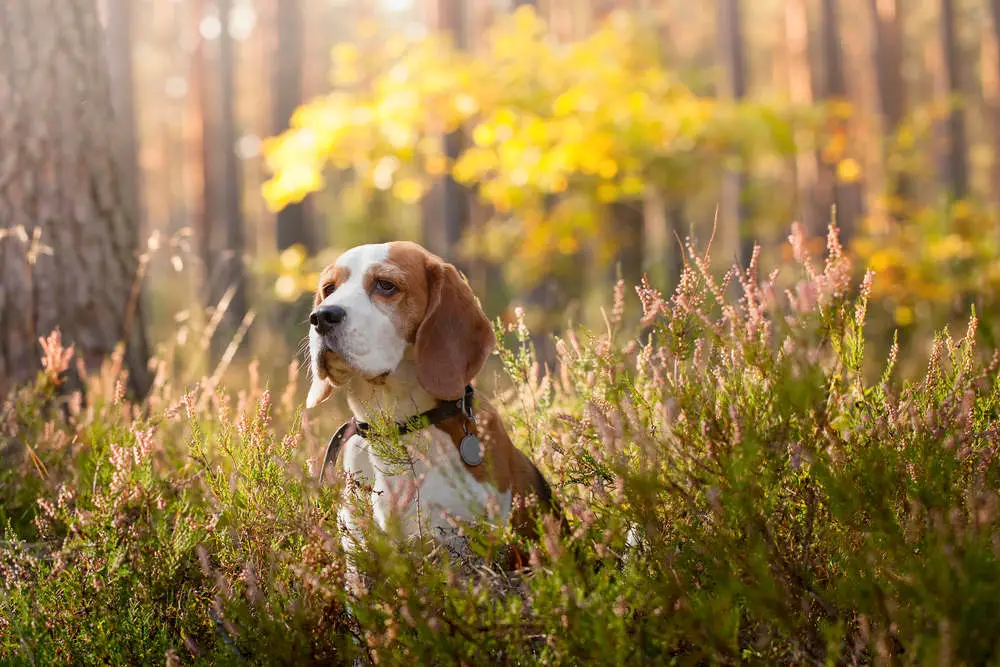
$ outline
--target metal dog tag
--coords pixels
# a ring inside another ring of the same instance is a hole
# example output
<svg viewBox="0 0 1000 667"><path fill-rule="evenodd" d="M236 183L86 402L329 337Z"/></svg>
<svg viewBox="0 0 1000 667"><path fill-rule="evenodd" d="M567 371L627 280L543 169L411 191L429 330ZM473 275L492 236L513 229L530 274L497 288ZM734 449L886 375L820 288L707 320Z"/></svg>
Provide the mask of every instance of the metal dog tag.
<svg viewBox="0 0 1000 667"><path fill-rule="evenodd" d="M477 466L482 463L484 456L482 444L478 437L473 434L467 434L462 439L459 446L459 450L462 461L469 466Z"/></svg>

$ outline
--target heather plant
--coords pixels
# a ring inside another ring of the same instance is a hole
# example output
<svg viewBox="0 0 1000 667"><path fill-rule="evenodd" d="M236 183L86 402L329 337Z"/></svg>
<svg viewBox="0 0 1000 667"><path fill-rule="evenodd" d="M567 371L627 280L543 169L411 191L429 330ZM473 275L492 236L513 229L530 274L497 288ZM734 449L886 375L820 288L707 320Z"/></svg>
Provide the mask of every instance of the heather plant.
<svg viewBox="0 0 1000 667"><path fill-rule="evenodd" d="M824 261L810 256L802 229L792 229L793 263L762 276L757 253L747 268L713 274L709 254L689 245L682 280L671 296L648 284L616 287L602 330L573 329L557 342L558 365L540 368L521 312L511 325L496 324L501 344L492 392L516 445L532 452L568 517L568 529L542 521L538 543L520 543L530 562L522 572L500 567L515 537L506 529L464 525L465 549L448 549L428 538L405 541L394 531L366 530L354 562L362 581L352 589L337 524L339 489L315 482L323 441L335 425L300 412L294 373L280 394L257 379L241 392L228 392L210 378L200 383L176 379L172 364L158 362L153 394L139 405L126 398L118 356L94 373L79 368L83 392L60 383L75 359L56 334L45 340L46 367L36 383L7 397L0 418L0 522L0 662L7 664L304 664L702 664L994 664L1000 654L1000 587L997 443L1000 355L977 352L975 312L963 336L939 333L923 373L900 377L904 347L895 343L875 376L866 372L865 320L876 275L852 285L852 268L831 228Z"/></svg>

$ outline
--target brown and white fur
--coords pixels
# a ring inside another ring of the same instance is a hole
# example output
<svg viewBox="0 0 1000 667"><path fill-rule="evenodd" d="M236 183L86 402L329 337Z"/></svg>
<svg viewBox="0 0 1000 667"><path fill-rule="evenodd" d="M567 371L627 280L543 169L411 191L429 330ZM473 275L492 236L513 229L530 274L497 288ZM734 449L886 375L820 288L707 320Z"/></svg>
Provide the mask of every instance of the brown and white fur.
<svg viewBox="0 0 1000 667"><path fill-rule="evenodd" d="M455 268L413 242L355 246L322 272L315 298L309 341L312 381L306 404L310 409L325 400L336 386L345 388L349 407L359 421L404 421L435 406L439 401L458 399L482 368L495 343L493 331L470 287ZM343 443L335 468L337 475L357 480L360 475L369 486L375 523L384 530L392 517L399 519L405 535L453 536L452 519L510 521L515 531L528 538L536 536L530 506L553 511L550 488L534 464L511 442L495 409L477 393L475 400L476 424L467 424L461 415L401 437L414 464L403 469L383 461L363 436L356 434ZM467 426L481 438L485 457L479 466L464 465L457 448ZM345 501L339 513L347 549L364 519L355 515L351 503ZM339 321L318 326L317 313L329 313L334 306Z"/></svg>

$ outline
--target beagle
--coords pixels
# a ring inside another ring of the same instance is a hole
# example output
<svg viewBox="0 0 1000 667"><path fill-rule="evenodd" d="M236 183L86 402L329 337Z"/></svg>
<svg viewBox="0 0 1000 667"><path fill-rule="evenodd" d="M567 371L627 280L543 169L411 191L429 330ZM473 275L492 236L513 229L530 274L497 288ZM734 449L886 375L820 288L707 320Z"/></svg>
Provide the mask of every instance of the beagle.
<svg viewBox="0 0 1000 667"><path fill-rule="evenodd" d="M548 483L526 455L513 446L495 409L470 387L496 343L493 331L471 288L456 268L413 242L395 242L354 247L322 271L310 316L309 348L312 379L306 406L311 409L328 398L334 387L342 387L354 416L332 439L319 476L326 475L328 459L335 457L334 473L346 481L345 492L361 489L365 500L370 500L375 523L384 530L392 517L400 521L405 535L431 534L441 539L454 533L452 519L510 522L517 534L537 538L531 506L557 514ZM342 504L338 514L348 552L362 522L349 501ZM387 453L384 439L397 437L409 458L404 466Z"/></svg>

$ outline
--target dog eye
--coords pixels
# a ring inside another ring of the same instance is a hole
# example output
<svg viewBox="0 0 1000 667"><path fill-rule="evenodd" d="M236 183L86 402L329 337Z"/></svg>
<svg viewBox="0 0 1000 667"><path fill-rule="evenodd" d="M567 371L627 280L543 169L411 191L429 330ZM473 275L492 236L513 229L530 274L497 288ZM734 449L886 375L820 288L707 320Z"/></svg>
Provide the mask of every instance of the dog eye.
<svg viewBox="0 0 1000 667"><path fill-rule="evenodd" d="M329 283L324 285L322 289L322 294L323 298L326 298L336 290L336 285L333 283Z"/></svg>
<svg viewBox="0 0 1000 667"><path fill-rule="evenodd" d="M385 296L390 296L394 294L398 291L398 287L393 283L387 280L381 279L375 280L374 286L375 292Z"/></svg>

